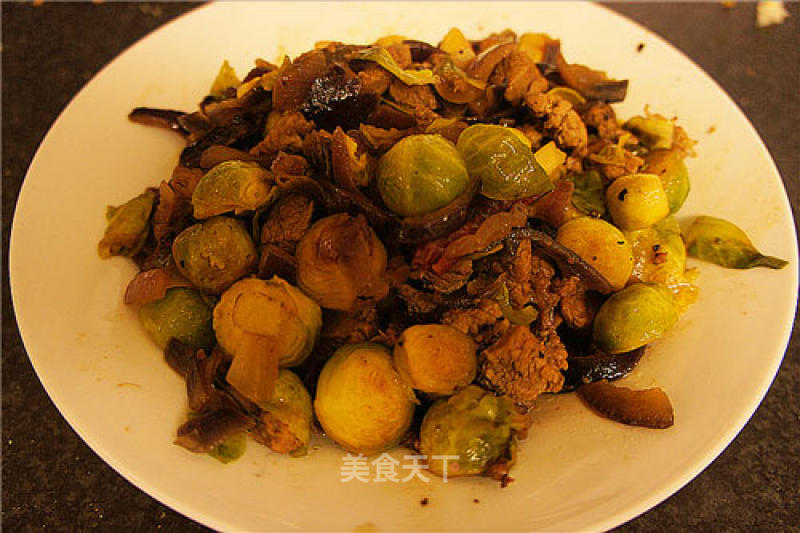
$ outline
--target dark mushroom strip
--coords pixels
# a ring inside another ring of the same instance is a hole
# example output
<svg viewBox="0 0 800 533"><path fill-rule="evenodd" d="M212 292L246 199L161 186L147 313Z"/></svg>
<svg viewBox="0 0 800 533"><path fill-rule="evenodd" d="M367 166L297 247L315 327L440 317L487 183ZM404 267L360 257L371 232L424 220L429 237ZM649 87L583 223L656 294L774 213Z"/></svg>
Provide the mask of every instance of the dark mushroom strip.
<svg viewBox="0 0 800 533"><path fill-rule="evenodd" d="M145 125L167 128L185 135L190 133L181 123L180 119L188 114L184 112L173 110L142 107L137 107L132 110L128 117L133 122Z"/></svg>
<svg viewBox="0 0 800 533"><path fill-rule="evenodd" d="M518 239L530 239L535 248L539 250L555 262L563 273L567 273L580 277L586 284L587 288L605 294L611 293L614 287L593 267L587 263L578 255L562 245L549 235L541 231L527 227L516 229L512 232L512 237Z"/></svg>
<svg viewBox="0 0 800 533"><path fill-rule="evenodd" d="M185 377L189 407L193 412L199 412L203 410L211 400L212 396L216 393L214 385L218 370L223 360L223 355L219 348L215 348L208 354L203 350L197 350L194 355L190 360Z"/></svg>
<svg viewBox="0 0 800 533"><path fill-rule="evenodd" d="M568 358L568 368L565 374L565 379L563 391L570 391L584 384L602 380L613 380L625 376L633 370L645 352L644 346L631 351L618 354L608 354L598 350L588 356L575 356L571 354Z"/></svg>
<svg viewBox="0 0 800 533"><path fill-rule="evenodd" d="M360 79L350 69L338 64L333 64L324 74L313 80L308 91L308 94L300 109L309 120L313 120L321 128L328 131L332 131L337 127L348 129L357 128L376 108L378 104L378 95L361 91L362 84Z"/></svg>
<svg viewBox="0 0 800 533"><path fill-rule="evenodd" d="M656 387L643 390L636 390L615 386L603 380L581 386L578 390L578 394L587 405L603 416L610 419L624 424L659 429L664 429L672 426L674 422L674 415L671 403L665 392L660 388Z"/></svg>
<svg viewBox="0 0 800 533"><path fill-rule="evenodd" d="M408 45L411 55L413 61L419 63L427 61L434 52L439 51L439 49L425 42L416 40L407 40L402 43Z"/></svg>
<svg viewBox="0 0 800 533"><path fill-rule="evenodd" d="M556 63L559 73L566 84L588 98L609 102L620 102L625 99L629 80L619 80L609 79L605 72L593 70L583 65L567 63L560 52L556 57Z"/></svg>
<svg viewBox="0 0 800 533"><path fill-rule="evenodd" d="M187 373L195 353L195 349L172 337L168 342L165 348L164 353L165 359L169 366L179 374L185 377Z"/></svg>
<svg viewBox="0 0 800 533"><path fill-rule="evenodd" d="M232 405L221 408L212 412L192 418L179 427L177 433L176 444L196 453L207 453L229 438L255 427L255 420Z"/></svg>

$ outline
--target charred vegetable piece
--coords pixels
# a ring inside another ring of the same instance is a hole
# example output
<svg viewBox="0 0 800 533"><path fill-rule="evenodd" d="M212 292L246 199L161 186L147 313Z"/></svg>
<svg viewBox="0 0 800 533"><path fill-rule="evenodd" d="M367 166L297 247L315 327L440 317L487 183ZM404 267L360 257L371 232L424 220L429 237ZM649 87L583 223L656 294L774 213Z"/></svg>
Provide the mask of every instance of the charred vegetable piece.
<svg viewBox="0 0 800 533"><path fill-rule="evenodd" d="M352 59L370 61L374 62L391 73L401 81L407 85L423 85L436 83L437 79L433 72L427 69L417 70L405 70L400 67L389 52L385 48L379 47L374 47L362 50L353 53Z"/></svg>
<svg viewBox="0 0 800 533"><path fill-rule="evenodd" d="M261 406L265 412L262 418L263 427L254 436L273 450L279 453L288 453L295 457L306 455L311 435L312 409L311 397L300 379L291 370L281 369L276 381L273 397Z"/></svg>
<svg viewBox="0 0 800 533"><path fill-rule="evenodd" d="M789 262L776 257L763 255L756 249L745 232L735 225L722 219L709 216L698 216L687 230L685 237L688 254L693 257L714 263L727 268L746 269L757 267L765 267L773 269L779 269L785 267Z"/></svg>
<svg viewBox="0 0 800 533"><path fill-rule="evenodd" d="M366 93L361 91L362 83L353 72L335 63L324 75L317 78L312 82L307 98L301 109L306 117L313 120L321 128L328 131L332 131L337 127L341 127L346 130L357 128L376 109L378 102L378 96L373 93Z"/></svg>
<svg viewBox="0 0 800 533"><path fill-rule="evenodd" d="M585 261L603 275L616 291L624 287L631 274L633 266L633 259L631 246L623 234L617 228L605 221L589 217L580 217L567 222L559 228L556 239L560 243L577 254Z"/></svg>
<svg viewBox="0 0 800 533"><path fill-rule="evenodd" d="M606 203L615 225L626 230L632 230L641 229L653 225L667 216L671 210L669 200L660 178L652 174L633 174L618 178L606 189Z"/></svg>
<svg viewBox="0 0 800 533"><path fill-rule="evenodd" d="M426 214L448 205L465 190L469 181L469 176L464 162L453 144L440 135L432 134L422 134L404 137L379 159L377 171L377 186L384 203L394 212L402 216L418 216Z"/></svg>
<svg viewBox="0 0 800 533"><path fill-rule="evenodd" d="M301 364L311 352L321 330L321 309L299 290L277 276L267 281L253 278L238 281L225 292L214 310L213 324L220 347L234 358L227 375L228 382L242 394L255 403L266 402L272 398L274 382L278 374L278 366L295 366Z"/></svg>
<svg viewBox="0 0 800 533"><path fill-rule="evenodd" d="M429 394L440 395L450 395L472 382L477 370L476 346L470 337L450 326L437 324L414 325L403 332L394 348L394 364L400 374L413 388Z"/></svg>
<svg viewBox="0 0 800 533"><path fill-rule="evenodd" d="M615 386L604 381L599 381L581 386L578 390L578 395L593 409L606 418L629 425L639 426L656 429L665 429L671 427L674 421L673 409L670 400L664 391L659 388L653 388L642 390L633 390L628 388Z"/></svg>
<svg viewBox="0 0 800 533"><path fill-rule="evenodd" d="M258 261L258 252L243 222L229 217L217 216L189 227L179 234L175 239L172 246L172 254L179 272L196 287L217 294L221 292L237 280L253 271Z"/></svg>
<svg viewBox="0 0 800 533"><path fill-rule="evenodd" d="M189 346L196 348L207 348L213 345L215 340L211 325L212 311L208 302L195 290L186 288L173 288L168 290L164 298L144 305L139 309L139 316L145 330L161 348L165 348L169 340L174 338Z"/></svg>
<svg viewBox="0 0 800 533"><path fill-rule="evenodd" d="M631 118L624 124L624 128L634 133L639 139L641 143L651 150L656 149L668 149L672 148L674 132L674 123L670 120L658 115L650 115L646 117L640 116L635 116Z"/></svg>
<svg viewBox="0 0 800 533"><path fill-rule="evenodd" d="M495 200L514 200L539 195L552 190L553 186L547 174L535 158L523 134L517 130L496 125L476 124L463 131L458 141L457 148L466 163L470 175L478 176L482 183L481 194Z"/></svg>
<svg viewBox="0 0 800 533"><path fill-rule="evenodd" d="M347 311L353 311L367 306L384 297L388 291L388 285L384 279L387 262L386 252L384 246L362 216L352 217L343 212L317 221L297 245L297 281L299 286L323 307Z"/></svg>
<svg viewBox="0 0 800 533"><path fill-rule="evenodd" d="M690 191L690 182L687 168L683 160L682 154L676 150L655 149L651 151L644 157L645 165L642 170L647 173L657 175L660 179L668 199L670 215L676 213L684 203Z"/></svg>
<svg viewBox="0 0 800 533"><path fill-rule="evenodd" d="M192 195L192 202L195 218L202 219L232 211L237 215L249 211L253 211L266 205L275 198L275 189L271 183L272 177L270 173L256 163L241 161L226 161L217 165L210 170L201 178Z"/></svg>
<svg viewBox="0 0 800 533"><path fill-rule="evenodd" d="M596 346L609 354L628 352L659 338L677 322L678 316L671 292L664 286L653 283L634 283L611 296L601 307L596 315L593 327L593 339Z"/></svg>
<svg viewBox="0 0 800 533"><path fill-rule="evenodd" d="M605 215L607 210L605 200L605 189L602 176L597 171L591 170L584 173L574 175L569 178L574 184L575 188L572 197L572 204L582 213L594 217L601 217Z"/></svg>
<svg viewBox="0 0 800 533"><path fill-rule="evenodd" d="M158 194L153 190L148 190L118 207L108 207L106 214L108 222L104 235L98 246L98 252L102 259L117 255L134 256L142 247L150 229L149 220Z"/></svg>
<svg viewBox="0 0 800 533"><path fill-rule="evenodd" d="M420 432L420 452L427 457L430 471L439 476L445 475L445 464L447 477L468 476L485 474L492 464L500 460L506 454L512 441L513 404L504 397L498 397L474 385L469 385L450 398L437 401L428 411L423 420Z"/></svg>
<svg viewBox="0 0 800 533"><path fill-rule="evenodd" d="M366 455L377 453L396 444L409 428L414 413L415 399L412 390L402 379L393 366L390 352L381 344L368 344L347 345L339 349L324 366L317 383L314 407L317 418L328 436L349 451Z"/></svg>

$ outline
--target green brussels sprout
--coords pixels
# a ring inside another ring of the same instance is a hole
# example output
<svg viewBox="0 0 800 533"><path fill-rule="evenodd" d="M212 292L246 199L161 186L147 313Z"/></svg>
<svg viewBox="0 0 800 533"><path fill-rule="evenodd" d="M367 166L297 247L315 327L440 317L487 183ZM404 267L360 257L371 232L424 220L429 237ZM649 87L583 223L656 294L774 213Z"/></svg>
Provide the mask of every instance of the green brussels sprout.
<svg viewBox="0 0 800 533"><path fill-rule="evenodd" d="M727 268L746 269L757 267L765 267L775 269L783 268L788 262L776 257L763 255L756 249L745 232L730 222L712 216L699 216L691 224L686 234L686 243L688 254L693 257L711 262Z"/></svg>
<svg viewBox="0 0 800 533"><path fill-rule="evenodd" d="M635 116L631 118L624 124L624 128L634 133L645 146L650 149L668 149L672 148L674 132L674 122L659 115L651 115L646 117L639 116Z"/></svg>
<svg viewBox="0 0 800 533"><path fill-rule="evenodd" d="M645 164L642 170L646 173L657 175L661 180L669 202L669 214L675 214L683 204L688 196L690 189L690 182L687 168L683 160L681 153L676 150L657 149L648 153L644 158Z"/></svg>
<svg viewBox="0 0 800 533"><path fill-rule="evenodd" d="M103 258L108 258L115 255L132 256L139 252L143 245L148 234L150 227L148 222L158 194L153 190L146 191L122 205L117 207L109 206L106 213L108 223L102 239L98 245L98 253Z"/></svg>
<svg viewBox="0 0 800 533"><path fill-rule="evenodd" d="M667 216L670 211L669 200L659 177L651 174L633 174L618 178L606 189L606 203L614 224L623 229L630 230L640 229L654 224Z"/></svg>
<svg viewBox="0 0 800 533"><path fill-rule="evenodd" d="M450 203L464 191L467 186L469 179L464 162L453 144L439 134L421 134L404 137L379 159L377 170L377 184L380 195L387 207L397 214L404 216L418 216L434 211Z"/></svg>
<svg viewBox="0 0 800 533"><path fill-rule="evenodd" d="M378 344L367 343L343 346L327 361L318 379L314 408L317 418L328 436L349 451L368 455L376 453L391 447L401 439L410 427L416 402L413 392L393 367L391 354L387 348Z"/></svg>
<svg viewBox="0 0 800 533"><path fill-rule="evenodd" d="M499 200L514 200L539 195L552 190L553 186L546 172L536 160L528 142L519 130L495 125L477 124L469 127L462 132L458 140L457 148L466 163L469 174L480 178L482 186L481 193L489 198Z"/></svg>
<svg viewBox="0 0 800 533"><path fill-rule="evenodd" d="M620 230L606 221L589 217L579 217L568 221L559 227L556 237L557 241L574 252L599 272L611 285L616 290L622 289L630 277L633 267L633 256L631 245Z"/></svg>
<svg viewBox="0 0 800 533"><path fill-rule="evenodd" d="M393 355L394 364L400 374L413 388L429 394L440 395L450 395L472 382L477 370L476 345L470 337L450 326L438 324L413 325L404 331L395 345Z"/></svg>
<svg viewBox="0 0 800 533"><path fill-rule="evenodd" d="M237 215L263 207L273 200L276 194L276 190L271 183L271 173L266 170L256 163L236 160L220 162L206 173L199 181L192 195L193 214L196 219L203 219L233 211Z"/></svg>
<svg viewBox="0 0 800 533"><path fill-rule="evenodd" d="M568 179L574 183L574 191L572 195L571 201L574 207L583 214L595 217L601 217L605 215L607 211L605 200L605 187L602 176L596 170L591 170L584 173L572 175Z"/></svg>
<svg viewBox="0 0 800 533"><path fill-rule="evenodd" d="M678 321L678 315L671 292L663 285L652 283L634 283L611 296L599 309L593 325L593 338L595 345L606 353L613 354L627 352L644 345L660 337Z"/></svg>
<svg viewBox="0 0 800 533"><path fill-rule="evenodd" d="M633 249L634 264L631 280L641 282L648 282L659 283L669 288L673 295L677 309L681 311L696 299L698 289L691 282L691 273L686 273L686 259L687 255L679 224L673 217L668 217L653 226L640 230L624 232Z"/></svg>
<svg viewBox="0 0 800 533"><path fill-rule="evenodd" d="M225 379L236 389L255 403L267 402L272 398L279 367L299 366L310 354L321 330L322 318L319 306L294 286L276 276L269 280L247 278L234 283L222 296L213 313L213 326L220 347L234 359Z"/></svg>
<svg viewBox="0 0 800 533"><path fill-rule="evenodd" d="M174 338L194 348L208 348L214 344L215 338L212 326L212 307L201 295L198 291L189 288L177 287L168 290L163 298L143 305L139 311L139 316L145 330L161 348L165 348L170 339Z"/></svg>
<svg viewBox="0 0 800 533"><path fill-rule="evenodd" d="M219 216L191 226L180 233L175 239L172 246L172 254L176 265L181 274L195 286L206 291L217 294L221 292L237 280L254 270L258 260L258 252L243 221L227 217Z"/></svg>
<svg viewBox="0 0 800 533"><path fill-rule="evenodd" d="M265 411L262 417L264 428L257 436L274 451L281 453L288 453L296 457L306 455L311 435L312 411L311 397L299 377L288 369L281 369L276 380L272 398L259 406Z"/></svg>
<svg viewBox="0 0 800 533"><path fill-rule="evenodd" d="M247 442L247 436L245 432L235 434L213 448L208 454L225 465L240 458L246 450Z"/></svg>
<svg viewBox="0 0 800 533"><path fill-rule="evenodd" d="M512 442L513 404L505 397L498 397L474 385L470 385L449 398L439 400L425 413L420 432L420 452L427 457L429 468L435 475L444 476L446 463L446 477L483 475L491 465L506 455Z"/></svg>

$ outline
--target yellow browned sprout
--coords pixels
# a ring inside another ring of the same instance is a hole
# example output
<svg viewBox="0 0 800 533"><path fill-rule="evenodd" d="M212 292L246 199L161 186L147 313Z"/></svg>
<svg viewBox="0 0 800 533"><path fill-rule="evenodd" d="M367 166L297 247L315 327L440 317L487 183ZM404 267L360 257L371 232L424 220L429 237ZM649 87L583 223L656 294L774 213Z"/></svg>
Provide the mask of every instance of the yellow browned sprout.
<svg viewBox="0 0 800 533"><path fill-rule="evenodd" d="M631 274L633 266L633 259L631 246L621 231L611 224L602 220L589 217L580 217L571 220L562 225L558 230L556 240L573 251L605 277L615 290L623 289Z"/></svg>

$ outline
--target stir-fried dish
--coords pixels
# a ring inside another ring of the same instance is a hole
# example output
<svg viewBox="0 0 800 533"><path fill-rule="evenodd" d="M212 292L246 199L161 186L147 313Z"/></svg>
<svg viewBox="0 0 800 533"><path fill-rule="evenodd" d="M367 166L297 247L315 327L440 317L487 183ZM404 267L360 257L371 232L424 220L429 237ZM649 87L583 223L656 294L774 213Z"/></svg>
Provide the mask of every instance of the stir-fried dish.
<svg viewBox="0 0 800 533"><path fill-rule="evenodd" d="M693 271L686 268L687 254L732 268L782 267L786 262L760 254L740 228L714 217L698 217L684 234L674 217L691 189L685 158L693 154L691 139L674 121L650 112L621 121L610 104L625 99L628 82L565 60L558 41L544 34L501 32L473 42L454 28L436 46L396 35L366 46L327 42L279 66L260 59L242 80L226 61L207 95L194 113L137 107L130 115L132 121L171 128L187 140L172 176L108 213L109 224L99 247L100 256L130 256L140 269L125 292L125 302L137 308L143 327L164 351L168 365L185 377L190 413L177 431L177 445L227 461L240 455L248 436L278 453L306 455L312 433L320 430L350 453L371 455L402 444L427 457L453 457L447 464L432 460L430 471L449 476L487 475L508 483L518 440L526 438L531 425L530 411L541 395L576 391L594 411L623 423L661 429L673 425L672 406L662 389L632 390L609 383L631 372L651 343L667 333L696 295Z"/></svg>

